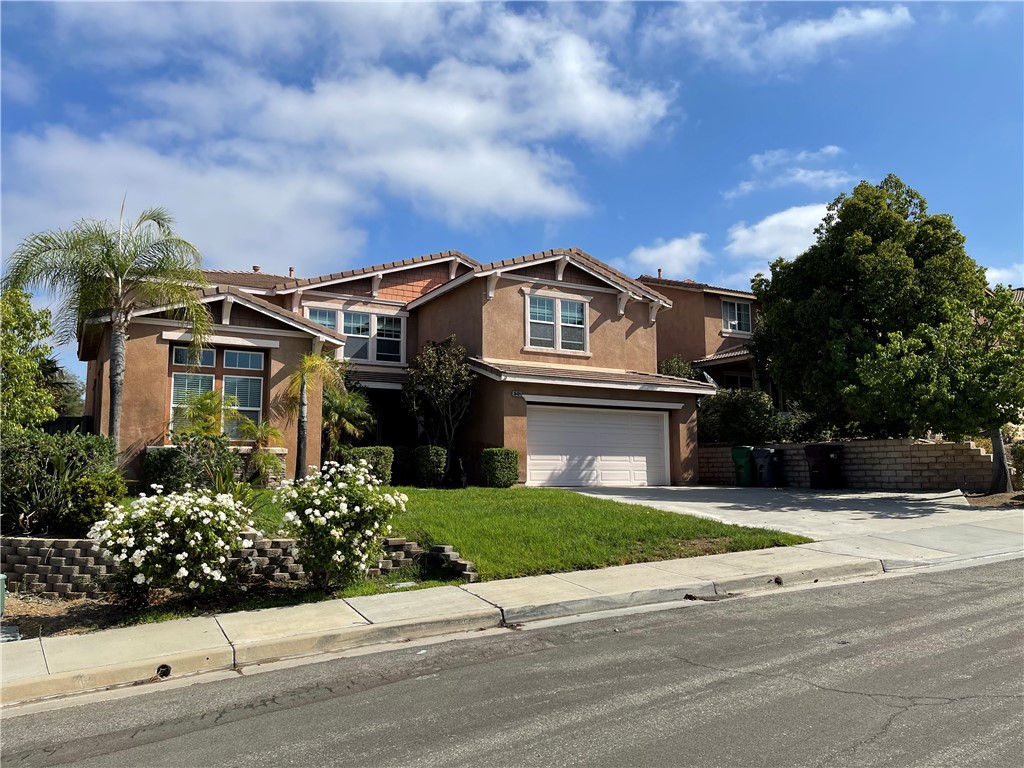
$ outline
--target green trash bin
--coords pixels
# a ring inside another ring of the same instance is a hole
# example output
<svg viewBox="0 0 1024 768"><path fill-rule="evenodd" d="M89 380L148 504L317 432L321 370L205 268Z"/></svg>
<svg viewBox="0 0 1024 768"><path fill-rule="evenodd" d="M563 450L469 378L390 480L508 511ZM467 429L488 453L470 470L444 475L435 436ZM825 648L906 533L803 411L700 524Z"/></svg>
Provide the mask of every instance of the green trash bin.
<svg viewBox="0 0 1024 768"><path fill-rule="evenodd" d="M750 446L734 446L731 452L736 474L736 484L741 487L752 487L755 483L756 473L753 455L753 448Z"/></svg>

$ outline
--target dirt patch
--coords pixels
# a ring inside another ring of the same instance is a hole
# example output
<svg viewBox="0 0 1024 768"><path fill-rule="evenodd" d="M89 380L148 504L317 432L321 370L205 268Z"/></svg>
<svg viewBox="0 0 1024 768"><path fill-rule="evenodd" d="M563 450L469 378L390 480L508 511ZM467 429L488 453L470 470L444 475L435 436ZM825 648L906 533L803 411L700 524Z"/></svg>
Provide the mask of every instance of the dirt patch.
<svg viewBox="0 0 1024 768"><path fill-rule="evenodd" d="M3 625L17 627L23 640L44 636L82 634L116 625L124 615L123 609L106 600L85 598L76 600L50 600L31 595L23 595L7 593L3 616Z"/></svg>
<svg viewBox="0 0 1024 768"><path fill-rule="evenodd" d="M1024 508L1024 491L1014 491L1007 493L989 494L969 493L965 493L966 498L971 506L982 507Z"/></svg>

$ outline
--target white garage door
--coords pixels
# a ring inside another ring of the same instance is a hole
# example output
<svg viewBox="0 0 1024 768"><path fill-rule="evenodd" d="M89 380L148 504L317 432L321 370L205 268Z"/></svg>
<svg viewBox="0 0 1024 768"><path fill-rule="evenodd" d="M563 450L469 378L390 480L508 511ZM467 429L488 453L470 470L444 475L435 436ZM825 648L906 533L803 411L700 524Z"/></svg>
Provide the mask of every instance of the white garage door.
<svg viewBox="0 0 1024 768"><path fill-rule="evenodd" d="M527 463L527 484L538 486L635 486L668 484L668 429L667 414L663 412L562 407L528 406Z"/></svg>

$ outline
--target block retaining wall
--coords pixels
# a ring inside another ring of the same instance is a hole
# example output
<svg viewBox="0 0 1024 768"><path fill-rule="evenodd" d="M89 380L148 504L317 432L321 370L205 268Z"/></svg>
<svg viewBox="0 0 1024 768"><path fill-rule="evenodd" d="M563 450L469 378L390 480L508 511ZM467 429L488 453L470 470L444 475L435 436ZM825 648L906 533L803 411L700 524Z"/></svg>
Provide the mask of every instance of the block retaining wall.
<svg viewBox="0 0 1024 768"><path fill-rule="evenodd" d="M109 579L117 571L117 565L93 549L95 542L89 539L54 539L11 537L3 536L0 540L0 572L7 576L8 592L26 592L49 598L74 599L101 594L110 590ZM385 558L368 572L374 576L414 563L420 559L429 564L454 573L455 577L471 583L479 578L473 563L464 559L450 546L434 546L427 552L415 543L399 538L387 538L385 542ZM303 567L292 557L293 539L271 539L256 537L253 548L238 551L229 560L230 568L248 564L254 574L276 583L304 580Z"/></svg>
<svg viewBox="0 0 1024 768"><path fill-rule="evenodd" d="M840 465L845 487L853 489L927 491L943 491L959 489L967 491L986 491L991 481L992 456L973 444L915 442L912 438L896 440L863 440L829 443L842 449ZM730 446L700 446L698 450L699 483L709 485L735 485L735 473ZM809 487L810 476L804 452L805 443L764 446L782 450L786 484L797 487Z"/></svg>

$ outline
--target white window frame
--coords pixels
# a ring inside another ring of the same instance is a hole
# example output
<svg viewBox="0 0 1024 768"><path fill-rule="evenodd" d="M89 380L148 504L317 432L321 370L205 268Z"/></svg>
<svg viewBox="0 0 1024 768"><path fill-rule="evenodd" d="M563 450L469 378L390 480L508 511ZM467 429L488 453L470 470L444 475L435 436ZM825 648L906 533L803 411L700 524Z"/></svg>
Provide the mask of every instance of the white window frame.
<svg viewBox="0 0 1024 768"><path fill-rule="evenodd" d="M306 307L306 316L310 321L322 326L331 330L337 331L338 327L338 310L333 308L319 307ZM312 316L314 311L317 312L326 312L334 315L334 324L333 326L325 324L320 321L313 318Z"/></svg>
<svg viewBox="0 0 1024 768"><path fill-rule="evenodd" d="M172 365L186 367L192 367L187 359L189 347L176 345L172 347ZM203 348L200 353L199 361L195 367L204 368L215 368L216 364L216 350L211 348ZM207 353L213 356L213 361L208 366L202 362L203 356ZM186 358L186 362L178 362L176 358L179 350L184 351Z"/></svg>
<svg viewBox="0 0 1024 768"><path fill-rule="evenodd" d="M591 297L546 290L524 290L524 351L590 357L590 313L589 308ZM554 332L554 347L539 347L531 345L531 323L547 323L547 321L537 321L531 320L530 306L532 297L553 300L554 310L553 318ZM583 305L583 349L564 348L562 340L562 328L561 313L563 300Z"/></svg>
<svg viewBox="0 0 1024 768"><path fill-rule="evenodd" d="M215 390L216 379L214 374L183 372L175 372L171 374L171 386L169 414L169 428L172 433L174 430L174 412L176 406L185 405L181 403L176 404L174 400L175 386L175 381L176 377L194 377L209 380L210 392Z"/></svg>
<svg viewBox="0 0 1024 768"><path fill-rule="evenodd" d="M237 411L244 416L252 420L254 424L259 424L262 419L262 414L264 398L265 382L263 376L251 376L228 374L222 376L221 386L222 399L228 396L226 384L228 379L246 379L255 380L260 382L260 402L258 408L246 407L236 407ZM231 434L226 420L222 415L222 433L227 435L232 439L242 439L240 436ZM255 418L248 412L255 411Z"/></svg>
<svg viewBox="0 0 1024 768"><path fill-rule="evenodd" d="M750 302L739 301L730 299L722 299L722 331L723 335L749 336L752 334L753 320L753 310ZM747 307L747 318L749 326L746 330L739 327L741 319L739 309L740 305ZM732 313L735 317L730 317L728 307L732 306Z"/></svg>
<svg viewBox="0 0 1024 768"><path fill-rule="evenodd" d="M264 371L266 362L265 359L265 354L261 351L226 349L223 352L223 360L222 365L224 369L255 371ZM238 354L252 356L259 356L260 364L258 368L247 366L230 365L228 362L228 354Z"/></svg>

